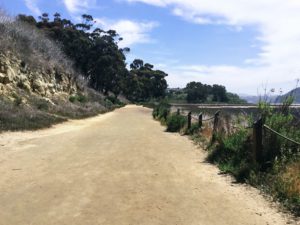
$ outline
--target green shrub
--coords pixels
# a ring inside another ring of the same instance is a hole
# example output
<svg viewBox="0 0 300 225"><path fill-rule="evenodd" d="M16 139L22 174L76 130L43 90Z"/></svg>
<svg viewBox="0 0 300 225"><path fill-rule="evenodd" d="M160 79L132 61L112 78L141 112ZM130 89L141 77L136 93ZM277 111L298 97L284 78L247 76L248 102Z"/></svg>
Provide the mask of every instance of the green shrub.
<svg viewBox="0 0 300 225"><path fill-rule="evenodd" d="M153 114L152 112L153 118L157 119L161 121L166 121L168 114L169 116L170 110L170 106L168 102L164 100L162 101L153 109Z"/></svg>
<svg viewBox="0 0 300 225"><path fill-rule="evenodd" d="M53 124L59 123L65 121L66 119L57 116L51 115L41 111L31 108L26 105L20 105L18 106L11 102L0 99L0 132L3 131L29 130L33 130L42 128L49 127Z"/></svg>
<svg viewBox="0 0 300 225"><path fill-rule="evenodd" d="M88 102L88 98L84 95L79 93L78 95L73 95L69 97L69 101L73 103L80 102L80 103L84 103Z"/></svg>
<svg viewBox="0 0 300 225"><path fill-rule="evenodd" d="M113 96L108 96L104 99L108 100L114 104L119 100L115 97Z"/></svg>
<svg viewBox="0 0 300 225"><path fill-rule="evenodd" d="M186 123L186 118L184 116L175 114L172 114L168 116L166 121L167 129L168 132L177 132L181 130L184 126Z"/></svg>
<svg viewBox="0 0 300 225"><path fill-rule="evenodd" d="M249 138L249 131L242 129L227 137L218 136L216 144L212 148L207 159L211 162L216 163L222 171L230 173L234 175L238 181L246 181L268 193L297 215L299 216L300 212L300 164L299 153L300 147L290 142L266 129L263 131L263 148L261 153L262 157L258 162L254 162L251 153L252 142ZM294 116L290 111L290 106L293 100L289 98L278 108L272 108L268 102L260 102L259 105L260 114L264 123L281 134L299 142L300 140L300 131Z"/></svg>
<svg viewBox="0 0 300 225"><path fill-rule="evenodd" d="M70 96L69 99L70 102L75 103L77 99L76 96Z"/></svg>
<svg viewBox="0 0 300 225"><path fill-rule="evenodd" d="M290 107L293 101L293 98L287 98L279 108L272 108L269 103L261 102L259 105L260 112L262 116L264 123L279 133L296 141L300 142L300 132L299 127L295 126L295 120L294 116L290 113ZM299 148L290 142L279 136L267 130L264 134L263 162L267 162L269 167L273 165L274 160L278 159L286 161L294 157Z"/></svg>
<svg viewBox="0 0 300 225"><path fill-rule="evenodd" d="M230 173L234 175L241 181L247 178L250 172L249 168L252 166L251 145L248 141L249 134L247 130L242 129L227 137L223 136L218 136L217 138L218 144L210 152L207 159L211 162L218 164L220 169L225 172Z"/></svg>
<svg viewBox="0 0 300 225"><path fill-rule="evenodd" d="M46 100L42 99L37 100L35 103L35 107L36 105L37 109L44 111L48 111L49 109L49 104Z"/></svg>
<svg viewBox="0 0 300 225"><path fill-rule="evenodd" d="M141 102L137 104L139 105L143 105L141 106L149 108L153 109L157 106L156 105L154 101L150 101L148 102Z"/></svg>
<svg viewBox="0 0 300 225"><path fill-rule="evenodd" d="M81 103L85 103L88 102L88 99L85 95L79 94L77 96L77 101Z"/></svg>
<svg viewBox="0 0 300 225"><path fill-rule="evenodd" d="M154 119L158 118L158 108L155 106L152 112L152 115Z"/></svg>
<svg viewBox="0 0 300 225"><path fill-rule="evenodd" d="M105 99L111 102L115 105L124 105L124 103L120 101L117 97L113 96L107 96Z"/></svg>
<svg viewBox="0 0 300 225"><path fill-rule="evenodd" d="M106 108L110 109L114 106L113 102L112 102L107 98L105 98L104 103Z"/></svg>
<svg viewBox="0 0 300 225"><path fill-rule="evenodd" d="M166 120L169 113L170 113L170 109L166 107L161 107L158 112L158 118L161 119L165 119Z"/></svg>
<svg viewBox="0 0 300 225"><path fill-rule="evenodd" d="M197 123L193 123L192 125L191 123L191 128L186 132L191 135L192 135L198 132L199 131L199 127Z"/></svg>
<svg viewBox="0 0 300 225"><path fill-rule="evenodd" d="M16 106L20 106L21 105L23 101L22 97L15 93L12 95L14 99L14 103Z"/></svg>

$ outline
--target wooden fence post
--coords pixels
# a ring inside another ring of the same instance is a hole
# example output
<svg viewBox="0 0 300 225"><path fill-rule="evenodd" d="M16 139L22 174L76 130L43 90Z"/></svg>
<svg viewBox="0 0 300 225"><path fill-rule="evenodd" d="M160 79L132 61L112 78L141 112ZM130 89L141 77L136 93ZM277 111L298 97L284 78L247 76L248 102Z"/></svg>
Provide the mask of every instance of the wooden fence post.
<svg viewBox="0 0 300 225"><path fill-rule="evenodd" d="M192 128L191 127L192 113L193 112L189 112L188 115L188 129Z"/></svg>
<svg viewBox="0 0 300 225"><path fill-rule="evenodd" d="M203 115L204 114L200 113L198 119L198 126L200 130L202 128L203 120Z"/></svg>
<svg viewBox="0 0 300 225"><path fill-rule="evenodd" d="M220 111L217 111L214 116L213 132L212 137L212 144L216 139L216 135L219 122L219 119Z"/></svg>
<svg viewBox="0 0 300 225"><path fill-rule="evenodd" d="M262 157L263 157L262 153L263 147L263 120L261 117L260 119L256 121L253 125L253 159L257 162L262 162Z"/></svg>
<svg viewBox="0 0 300 225"><path fill-rule="evenodd" d="M220 111L217 111L214 116L214 127L213 128L214 132L216 132L218 127L219 121L219 119Z"/></svg>
<svg viewBox="0 0 300 225"><path fill-rule="evenodd" d="M178 107L177 111L177 115L180 115L180 109Z"/></svg>

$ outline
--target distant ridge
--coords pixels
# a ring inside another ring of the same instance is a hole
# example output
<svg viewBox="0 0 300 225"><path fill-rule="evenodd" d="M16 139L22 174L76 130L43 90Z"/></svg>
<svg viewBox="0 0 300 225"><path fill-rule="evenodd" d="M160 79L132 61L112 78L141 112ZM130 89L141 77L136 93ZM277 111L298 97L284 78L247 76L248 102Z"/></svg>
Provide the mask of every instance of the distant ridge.
<svg viewBox="0 0 300 225"><path fill-rule="evenodd" d="M275 100L280 103L281 102L289 96L293 96L294 98L294 103L296 104L300 104L300 86L299 88L293 89L293 90L289 92L284 95L280 96Z"/></svg>
<svg viewBox="0 0 300 225"><path fill-rule="evenodd" d="M263 96L251 95L241 94L238 96L242 99L243 99L249 103L253 104L257 104L260 100L261 99L265 98ZM276 103L278 98L278 96L268 96L268 101L270 101L272 103Z"/></svg>

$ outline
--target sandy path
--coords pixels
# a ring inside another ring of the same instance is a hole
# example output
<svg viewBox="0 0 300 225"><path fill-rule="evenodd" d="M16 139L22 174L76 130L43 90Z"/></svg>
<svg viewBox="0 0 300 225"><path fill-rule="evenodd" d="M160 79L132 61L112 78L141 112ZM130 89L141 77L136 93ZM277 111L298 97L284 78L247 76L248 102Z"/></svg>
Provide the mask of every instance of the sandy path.
<svg viewBox="0 0 300 225"><path fill-rule="evenodd" d="M19 133L9 133L0 135L0 225L45 225L49 224L82 225L170 225L223 225L286 224L287 219L273 208L254 189L244 186L232 184L229 178L218 175L218 171L214 166L203 163L205 153L198 149L187 138L174 134L163 132L164 128L151 119L151 110L131 105L111 113L86 120L69 122L44 131Z"/></svg>

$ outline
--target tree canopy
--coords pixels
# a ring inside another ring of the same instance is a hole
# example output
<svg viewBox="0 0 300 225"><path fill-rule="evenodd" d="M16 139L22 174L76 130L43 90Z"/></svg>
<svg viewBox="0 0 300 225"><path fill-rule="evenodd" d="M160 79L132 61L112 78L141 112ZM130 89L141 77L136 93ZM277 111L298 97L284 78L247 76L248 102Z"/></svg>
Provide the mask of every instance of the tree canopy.
<svg viewBox="0 0 300 225"><path fill-rule="evenodd" d="M186 85L186 86L185 90L187 94L187 101L191 103L200 102L205 102L209 101L218 102L226 102L228 101L226 88L224 86L218 85L213 85L213 86L200 83L201 82L191 82Z"/></svg>
<svg viewBox="0 0 300 225"><path fill-rule="evenodd" d="M152 99L156 99L165 97L168 85L165 79L167 75L164 71L155 70L153 65L146 63L141 59L135 59L127 69L126 58L126 54L130 52L130 48L120 48L118 44L123 40L115 30L111 30L105 31L98 27L95 27L95 23L94 19L91 15L83 14L79 23L75 24L70 20L62 18L59 13L55 13L51 20L48 13L44 13L36 20L33 16L19 15L17 19L31 25L35 26L60 45L64 52L74 63L75 69L83 74L90 87L105 94L113 93L115 95L124 94L129 100L136 101L146 101ZM190 103L217 102L228 102L239 103L240 100L238 96L227 92L225 87L221 85L208 85L197 82L189 82L183 90L180 90L180 99L186 98L186 101ZM171 95L176 97L176 91Z"/></svg>
<svg viewBox="0 0 300 225"><path fill-rule="evenodd" d="M240 104L247 103L241 99L240 99L238 95L227 92L226 88L224 86L215 84L213 85L202 84L201 82L193 82L195 81L188 83L185 88L181 89L180 88L174 89L169 89L167 98L168 97L170 101L194 103L211 103L213 102L224 103Z"/></svg>
<svg viewBox="0 0 300 225"><path fill-rule="evenodd" d="M153 70L154 66L148 63L144 63L142 59L137 59L130 65L131 71L130 69L129 78L125 81L129 82L127 84L128 90L130 94L126 94L131 96L131 100L137 101L148 100L152 98L160 98L165 96L165 91L168 85L165 79L167 75L165 72L158 70Z"/></svg>
<svg viewBox="0 0 300 225"><path fill-rule="evenodd" d="M162 71L154 70L154 66L148 63L144 63L141 59L134 60L130 66L130 71L126 67L126 54L130 52L130 48L121 48L117 45L122 39L115 30L111 30L105 31L99 28L94 28L95 21L92 16L86 14L82 15L81 22L76 24L69 20L61 18L60 13L55 13L51 20L48 13L44 13L36 20L33 16L19 15L17 19L35 26L39 29L46 33L46 35L53 39L60 45L67 56L74 61L74 65L78 71L82 73L87 80L90 87L105 94L112 93L116 95L123 94L129 99L143 101L152 98L159 98L164 96L167 86L165 78L168 75Z"/></svg>

